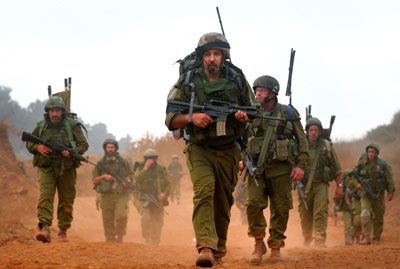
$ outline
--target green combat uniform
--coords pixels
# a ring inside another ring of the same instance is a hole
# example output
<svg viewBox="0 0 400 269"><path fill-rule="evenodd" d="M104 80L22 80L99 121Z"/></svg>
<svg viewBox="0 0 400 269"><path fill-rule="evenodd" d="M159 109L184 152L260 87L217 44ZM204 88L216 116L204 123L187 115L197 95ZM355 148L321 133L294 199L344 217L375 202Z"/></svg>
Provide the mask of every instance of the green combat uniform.
<svg viewBox="0 0 400 269"><path fill-rule="evenodd" d="M341 167L331 142L325 139L320 136L315 146L309 143L309 149L311 156L311 165L306 172L302 182L305 187L305 193L308 210L305 208L304 203L299 203L299 210L300 214L302 231L305 245L308 245L314 238L316 245L325 246L328 217L329 189L329 182L335 179L341 172ZM317 120L319 124L314 124L321 126L320 130L322 130L322 125L318 119L314 118L311 118L307 121L306 130L309 126L314 125L313 120Z"/></svg>
<svg viewBox="0 0 400 269"><path fill-rule="evenodd" d="M174 161L169 164L167 171L168 170L169 177L171 186L170 197L171 202L174 202L175 197L178 205L180 202L181 190L181 183L182 171L182 167L180 163L175 163Z"/></svg>
<svg viewBox="0 0 400 269"><path fill-rule="evenodd" d="M185 126L185 137L186 145L184 151L193 186L194 195L193 200L194 205L192 218L196 239L196 245L201 257L203 249L211 249L212 253L204 264L197 259L196 263L200 266L214 265L214 256L219 263L226 252L227 231L230 221L230 211L234 201L233 192L237 182L238 166L241 156L240 151L233 143L245 134L245 125L236 120L234 115L230 114L225 121L214 121L205 128L200 128L191 123ZM220 49L223 53L223 59L229 58L229 42L219 33L209 33L202 36L196 50L200 65L182 74L172 90L169 98L180 102L190 103L192 93L194 93L194 104L201 105L213 99L243 106L250 106L254 97L248 84L242 72L227 61L222 61L220 69L220 77L216 81L210 82L207 77L201 62L203 52L213 48ZM166 125L170 131L176 130L170 126L175 117L183 114L179 112L166 114ZM188 79L193 87L188 91L186 82Z"/></svg>
<svg viewBox="0 0 400 269"><path fill-rule="evenodd" d="M238 209L239 209L240 213L241 221L243 225L247 225L248 223L246 211L247 210L246 201L247 196L246 193L247 188L246 183L247 182L240 182L242 183L238 184L236 189L235 196L235 204Z"/></svg>
<svg viewBox="0 0 400 269"><path fill-rule="evenodd" d="M168 197L170 189L170 186L167 173L165 167L156 163L152 165L149 169L145 170L144 169L145 162L137 162L135 165L135 181L139 190L139 192L134 193L134 203L141 215L141 223L142 235L145 240L146 244L155 245L159 245L160 241L164 217L164 211L163 206L168 206ZM143 194L151 195L156 201L159 194L163 193L167 196L164 200L160 201L158 206L148 200Z"/></svg>
<svg viewBox="0 0 400 269"><path fill-rule="evenodd" d="M289 210L293 208L292 191L292 180L290 176L292 169L296 166L305 171L310 157L307 146L307 141L300 121L294 119L299 119L299 113L291 106L286 106L278 103L276 98L276 103L271 111L264 111L264 115L287 119L289 121L279 121L267 119L260 119L254 120L250 126L250 132L247 151L252 155L254 162L260 170L256 178L259 184L258 187L253 179L248 180L247 197L247 213L249 225L248 231L248 235L257 239L265 238L267 223L263 214L263 210L268 206L268 198L270 203L270 220L269 237L267 243L270 249L279 249L284 247L286 238L285 234L289 217ZM253 88L256 92L257 87L262 87L270 89L277 94L279 91L279 83L275 78L268 76L263 76L255 80Z"/></svg>
<svg viewBox="0 0 400 269"><path fill-rule="evenodd" d="M393 178L392 169L388 163L376 156L376 162L372 163L366 158L356 166L355 171L361 180L365 182L371 189L373 193L377 196L377 200L373 199L371 195L364 190L364 192L361 198L361 214L360 216L363 229L364 237L368 242L373 230L372 242L379 243L383 228L385 208L386 208L385 201L385 190L389 194L393 195L395 191L395 187ZM379 146L372 144L367 147L366 151L369 147L377 149L376 150L379 154Z"/></svg>
<svg viewBox="0 0 400 269"><path fill-rule="evenodd" d="M42 230L43 226L47 227L52 224L53 216L53 206L56 189L58 194L58 202L57 211L58 227L64 232L71 227L73 206L74 201L76 194L75 183L76 185L76 170L80 165L79 161L71 158L67 158L58 153L53 152L46 157L38 152L38 145L31 142L27 142L26 146L29 152L34 154L33 165L39 168L39 178L40 194L37 208L39 221L38 226L39 230ZM60 107L63 109L63 119L56 125L52 124L47 113L45 115L45 120L39 122L34 129L32 134L52 143L56 143L64 145L70 148L74 148L77 153L82 154L88 149L88 144L81 129L81 124L77 121L69 117L65 118L65 107L61 97L51 97L46 105L46 113L49 108Z"/></svg>
<svg viewBox="0 0 400 269"><path fill-rule="evenodd" d="M129 197L129 190L118 181L108 181L104 179L99 183L95 185L94 188L100 195L100 207L102 211L102 217L105 237L107 242L122 242L122 238L126 234L129 206L128 207ZM121 157L117 151L111 156L106 155L97 162L97 165L94 169L92 174L93 178L106 174L108 174L107 171L100 169L104 167L112 173L125 178L133 176L133 171L127 159ZM107 143L117 143L116 141Z"/></svg>

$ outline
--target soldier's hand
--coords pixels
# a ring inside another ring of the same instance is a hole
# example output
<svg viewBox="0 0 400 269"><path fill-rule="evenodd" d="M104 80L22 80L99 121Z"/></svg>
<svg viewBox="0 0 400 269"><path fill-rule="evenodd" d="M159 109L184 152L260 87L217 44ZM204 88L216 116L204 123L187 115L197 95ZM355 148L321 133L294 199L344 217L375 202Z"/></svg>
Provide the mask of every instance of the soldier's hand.
<svg viewBox="0 0 400 269"><path fill-rule="evenodd" d="M67 158L71 158L71 157L68 151L66 150L65 150L61 152L62 155Z"/></svg>
<svg viewBox="0 0 400 269"><path fill-rule="evenodd" d="M156 161L155 159L149 158L148 159L147 158L144 166L144 170L148 170Z"/></svg>
<svg viewBox="0 0 400 269"><path fill-rule="evenodd" d="M362 188L361 184L358 184L356 187L357 189L363 191L363 186Z"/></svg>
<svg viewBox="0 0 400 269"><path fill-rule="evenodd" d="M343 197L343 189L341 187L337 187L336 190L336 196L340 201Z"/></svg>
<svg viewBox="0 0 400 269"><path fill-rule="evenodd" d="M116 179L110 175L108 174L104 174L103 177L105 180L110 181L116 181Z"/></svg>
<svg viewBox="0 0 400 269"><path fill-rule="evenodd" d="M39 146L38 144L38 152L44 156L46 156L52 152L52 150L44 145L40 144Z"/></svg>
<svg viewBox="0 0 400 269"><path fill-rule="evenodd" d="M121 182L122 186L126 188L128 188L127 184L125 182Z"/></svg>
<svg viewBox="0 0 400 269"><path fill-rule="evenodd" d="M165 193L162 193L158 195L157 198L160 202L161 201L165 199Z"/></svg>
<svg viewBox="0 0 400 269"><path fill-rule="evenodd" d="M239 164L239 174L241 177L244 167L243 161L240 161Z"/></svg>
<svg viewBox="0 0 400 269"><path fill-rule="evenodd" d="M292 171L290 177L291 175L292 181L300 181L302 180L304 176L304 172L301 168L297 167L295 167Z"/></svg>
<svg viewBox="0 0 400 269"><path fill-rule="evenodd" d="M236 121L237 120L242 123L246 123L250 121L246 113L239 110L239 112L238 110L235 114Z"/></svg>
<svg viewBox="0 0 400 269"><path fill-rule="evenodd" d="M213 122L212 118L207 115L208 114L202 113L193 113L192 116L192 121L194 125L199 127L202 128L206 128L209 124Z"/></svg>
<svg viewBox="0 0 400 269"><path fill-rule="evenodd" d="M387 201L392 201L393 199L393 194L387 194Z"/></svg>

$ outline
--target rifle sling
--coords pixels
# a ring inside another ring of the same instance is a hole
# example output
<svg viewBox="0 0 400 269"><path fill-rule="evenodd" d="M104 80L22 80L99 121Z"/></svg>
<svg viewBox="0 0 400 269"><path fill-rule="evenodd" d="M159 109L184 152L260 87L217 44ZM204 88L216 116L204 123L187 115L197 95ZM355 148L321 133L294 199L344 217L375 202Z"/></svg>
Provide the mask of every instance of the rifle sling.
<svg viewBox="0 0 400 269"><path fill-rule="evenodd" d="M315 174L317 164L318 164L319 159L321 150L321 146L319 144L316 151L316 154L314 160L312 164L311 170L307 180L305 191L305 195L307 198L308 192L309 194L311 188L311 184Z"/></svg>

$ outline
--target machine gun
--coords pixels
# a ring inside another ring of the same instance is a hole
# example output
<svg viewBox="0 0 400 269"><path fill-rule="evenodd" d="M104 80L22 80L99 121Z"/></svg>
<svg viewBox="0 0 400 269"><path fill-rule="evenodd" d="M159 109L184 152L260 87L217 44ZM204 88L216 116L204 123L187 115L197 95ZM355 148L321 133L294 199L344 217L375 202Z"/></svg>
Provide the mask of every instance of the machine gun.
<svg viewBox="0 0 400 269"><path fill-rule="evenodd" d="M252 158L251 154L246 151L242 140L240 139L239 141L235 141L235 145L238 147L241 152L243 156L243 161L244 169L242 173L244 173L245 176L247 172L251 178L252 179L253 179L257 187L259 186L258 180L256 179L256 175L258 171L258 169L252 164L254 163Z"/></svg>
<svg viewBox="0 0 400 269"><path fill-rule="evenodd" d="M296 181L293 186L294 191L295 190L298 189L301 202L303 203L306 210L308 210L308 208L305 197L304 190L304 186L301 181Z"/></svg>
<svg viewBox="0 0 400 269"><path fill-rule="evenodd" d="M140 193L144 199L148 203L152 203L159 208L162 209L164 208L162 204L153 196L149 194L138 189L135 183L127 180L127 179L112 172L101 164L96 164L90 161L86 158L78 153L74 150L61 144L49 142L38 137L30 133L24 132L22 134L22 141L27 142L31 142L36 144L40 144L44 145L52 150L53 152L61 154L64 151L68 151L71 157L80 161L85 162L91 164L95 166L99 169L104 171L111 176L121 183L124 183L128 189L129 189L133 192Z"/></svg>

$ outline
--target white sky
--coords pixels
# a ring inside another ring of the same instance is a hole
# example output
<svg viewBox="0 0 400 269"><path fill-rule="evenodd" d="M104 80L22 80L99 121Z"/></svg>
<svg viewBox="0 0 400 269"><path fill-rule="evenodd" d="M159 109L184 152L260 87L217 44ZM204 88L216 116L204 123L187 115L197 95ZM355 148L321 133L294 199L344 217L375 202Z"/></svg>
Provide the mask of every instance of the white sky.
<svg viewBox="0 0 400 269"><path fill-rule="evenodd" d="M215 8L219 6L226 35L230 43L233 63L243 70L251 85L258 76L267 74L276 77L281 84L280 103L289 103L285 94L290 52L292 46L296 51L292 86L293 104L305 118L304 112L307 105L312 103L312 115L320 118L327 128L331 114L337 115L333 133L333 138L348 139L359 137L378 125L389 123L394 115L400 108L400 52L400 28L400 1L357 1L353 0L321 1L281 1L211 1L170 0L166 1L138 0L78 0L9 0L0 2L0 84L13 88L12 97L24 107L37 99L43 100L47 98L47 85L52 85L53 92L63 90L63 78L72 76L72 109L86 122L92 124L102 122L119 138L128 134L137 139L147 132L160 136L167 132L164 122L167 93L178 77L178 65L171 64L194 50L201 35L207 32L221 31Z"/></svg>

